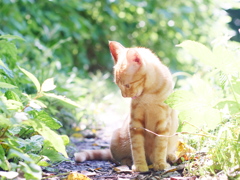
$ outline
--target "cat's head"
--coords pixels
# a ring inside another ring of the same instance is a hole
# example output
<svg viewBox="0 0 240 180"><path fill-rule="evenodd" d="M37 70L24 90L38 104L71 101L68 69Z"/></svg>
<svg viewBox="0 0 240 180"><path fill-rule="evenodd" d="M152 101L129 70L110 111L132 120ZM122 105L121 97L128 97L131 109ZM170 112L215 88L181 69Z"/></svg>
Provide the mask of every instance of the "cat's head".
<svg viewBox="0 0 240 180"><path fill-rule="evenodd" d="M120 89L123 97L130 97L135 98L139 97L143 93L146 76L144 69L144 63L145 63L139 52L139 48L126 48L119 43L114 41L110 41L109 44L110 51L112 55L114 62L114 80Z"/></svg>

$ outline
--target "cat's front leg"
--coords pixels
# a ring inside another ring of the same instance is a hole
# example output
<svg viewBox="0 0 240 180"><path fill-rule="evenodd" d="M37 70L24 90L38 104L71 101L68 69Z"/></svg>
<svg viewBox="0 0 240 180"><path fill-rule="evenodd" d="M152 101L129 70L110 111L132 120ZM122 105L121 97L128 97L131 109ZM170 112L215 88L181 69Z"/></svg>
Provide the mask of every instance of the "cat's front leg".
<svg viewBox="0 0 240 180"><path fill-rule="evenodd" d="M132 170L138 172L144 172L149 170L148 167L146 160L145 154L144 143L144 130L142 125L142 121L139 119L132 119L130 126L131 147L133 163Z"/></svg>
<svg viewBox="0 0 240 180"><path fill-rule="evenodd" d="M170 166L167 162L167 151L168 141L168 137L158 136L156 136L154 142L153 161L152 159L154 171L163 170L170 167ZM162 128L164 127L158 127L158 130L156 132L157 134L162 135L168 135L169 133L168 127Z"/></svg>

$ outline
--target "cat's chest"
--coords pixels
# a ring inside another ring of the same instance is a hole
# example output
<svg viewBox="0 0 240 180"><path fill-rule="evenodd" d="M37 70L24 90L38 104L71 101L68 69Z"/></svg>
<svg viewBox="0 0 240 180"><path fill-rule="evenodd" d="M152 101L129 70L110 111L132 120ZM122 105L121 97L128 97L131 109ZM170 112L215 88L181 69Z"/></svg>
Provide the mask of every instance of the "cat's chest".
<svg viewBox="0 0 240 180"><path fill-rule="evenodd" d="M166 104L162 103L134 103L133 101L131 108L132 120L136 119L140 119L143 121L145 121L145 125L148 122L152 123L153 122L158 122L156 121L167 119L167 118L169 114L170 109Z"/></svg>

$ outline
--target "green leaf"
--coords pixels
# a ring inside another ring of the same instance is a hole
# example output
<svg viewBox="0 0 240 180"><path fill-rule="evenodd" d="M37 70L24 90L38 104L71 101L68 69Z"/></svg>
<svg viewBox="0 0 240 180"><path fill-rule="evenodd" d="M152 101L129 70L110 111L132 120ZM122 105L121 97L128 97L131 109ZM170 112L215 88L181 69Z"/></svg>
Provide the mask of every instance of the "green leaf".
<svg viewBox="0 0 240 180"><path fill-rule="evenodd" d="M19 68L24 74L28 76L35 85L38 92L40 92L40 84L37 78L31 73L24 69L20 67Z"/></svg>
<svg viewBox="0 0 240 180"><path fill-rule="evenodd" d="M69 144L70 141L68 136L66 135L61 135L62 140L63 138L64 144L65 145Z"/></svg>
<svg viewBox="0 0 240 180"><path fill-rule="evenodd" d="M227 47L221 46L216 46L213 48L213 52L216 57L217 61L217 62L214 63L215 67L227 74L229 74L233 75L239 72L240 67L238 59L236 55L231 51L226 48Z"/></svg>
<svg viewBox="0 0 240 180"><path fill-rule="evenodd" d="M4 171L5 169L5 171L10 169L10 166L8 161L5 155L5 152L3 146L2 148L2 144L0 144L0 166Z"/></svg>
<svg viewBox="0 0 240 180"><path fill-rule="evenodd" d="M21 102L20 101L20 99L18 95L13 91L8 91L4 93L6 94L5 95L8 100L11 99L17 101Z"/></svg>
<svg viewBox="0 0 240 180"><path fill-rule="evenodd" d="M181 127L181 131L194 132L198 131L198 129L197 128L202 129L214 129L218 124L221 121L220 112L216 109L208 107L204 107L200 108L200 107L198 108L194 108L182 111L179 114L179 118L182 123L186 121L187 123L183 123L185 124ZM193 125L190 125L191 123ZM189 122L190 124L188 124ZM196 128L194 127L198 127Z"/></svg>
<svg viewBox="0 0 240 180"><path fill-rule="evenodd" d="M168 97L168 99L164 102L167 104L172 108L175 109L179 110L179 111L187 109L192 107L192 103L195 97L194 97L193 93L189 91L179 90L174 92Z"/></svg>
<svg viewBox="0 0 240 180"><path fill-rule="evenodd" d="M0 69L2 69L6 75L10 78L11 78L15 77L13 76L13 72L4 64L2 60L0 60Z"/></svg>
<svg viewBox="0 0 240 180"><path fill-rule="evenodd" d="M15 39L25 41L24 39L18 36L12 35L2 35L1 34L0 39Z"/></svg>
<svg viewBox="0 0 240 180"><path fill-rule="evenodd" d="M55 162L59 162L67 159L63 156L64 155L59 154L56 150L52 148L46 147L47 148L43 148L42 152L41 150L41 155L47 156L53 163Z"/></svg>
<svg viewBox="0 0 240 180"><path fill-rule="evenodd" d="M42 172L41 167L32 162L28 163L30 162L23 162L19 161L19 168L21 172L24 172L24 175L25 179L37 180L42 179Z"/></svg>
<svg viewBox="0 0 240 180"><path fill-rule="evenodd" d="M28 150L26 151L36 152L40 151L42 148L44 140L42 136L38 135L33 135L35 136L32 136L28 142L26 149L30 149Z"/></svg>
<svg viewBox="0 0 240 180"><path fill-rule="evenodd" d="M216 127L219 122L221 121L220 112L216 109L212 108L211 101L207 97L213 93L208 89L206 88L206 92L210 93L207 96L204 92L204 90L199 91L197 90L197 86L195 88L193 85L193 88L197 94L192 93L194 92L179 90L181 91L176 91L170 95L168 99L165 102L171 107L181 112L179 114L179 118L182 122L186 121L200 128L204 127L208 129L212 129ZM183 131L196 131L197 129L190 125L186 123L181 129ZM202 89L202 87L205 87L203 83L201 86L198 89ZM196 80L196 78L193 79Z"/></svg>
<svg viewBox="0 0 240 180"><path fill-rule="evenodd" d="M240 103L239 105L236 101L226 100L224 101L222 101L218 103L215 107L216 108L220 110L225 114L229 114L233 115L240 112Z"/></svg>
<svg viewBox="0 0 240 180"><path fill-rule="evenodd" d="M17 88L17 87L11 84L3 82L0 82L0 88L4 88L9 89Z"/></svg>
<svg viewBox="0 0 240 180"><path fill-rule="evenodd" d="M53 98L60 100L65 103L74 107L81 108L77 103L69 99L64 96L58 95L51 93L44 93L45 96Z"/></svg>
<svg viewBox="0 0 240 180"><path fill-rule="evenodd" d="M33 99L30 101L30 105L29 106L34 108L37 109L43 108L47 108L47 107L43 102L38 100Z"/></svg>
<svg viewBox="0 0 240 180"><path fill-rule="evenodd" d="M8 153L8 159L10 159L15 157L25 160L23 161L32 162L32 159L25 153L18 151L14 149L10 149Z"/></svg>
<svg viewBox="0 0 240 180"><path fill-rule="evenodd" d="M21 102L13 100L9 99L11 100L7 100L6 103L7 109L12 110L17 110L22 109L23 105Z"/></svg>
<svg viewBox="0 0 240 180"><path fill-rule="evenodd" d="M240 94L240 78L239 78L232 76L231 82L234 92L238 94L239 96Z"/></svg>
<svg viewBox="0 0 240 180"><path fill-rule="evenodd" d="M20 132L22 128L20 125L16 125L14 126L13 126L9 129L8 130L9 133L13 136L14 136L20 133Z"/></svg>
<svg viewBox="0 0 240 180"><path fill-rule="evenodd" d="M5 40L0 40L0 55L2 55L6 56L8 61L10 60L11 64L15 64L15 63L17 60L17 50L16 46L12 43Z"/></svg>
<svg viewBox="0 0 240 180"><path fill-rule="evenodd" d="M52 129L58 129L63 126L62 125L62 124L54 118L53 118L46 113L46 112L42 110L42 111L33 110L28 112L28 113L34 116L34 119L40 120L42 122L47 126Z"/></svg>
<svg viewBox="0 0 240 180"><path fill-rule="evenodd" d="M200 43L194 41L188 40L185 41L180 44L176 46L179 47L181 47L186 50L193 56L196 58L197 58L203 63L210 66L214 67L216 63L216 61L215 63L216 58L213 52L208 48L204 45Z"/></svg>
<svg viewBox="0 0 240 180"><path fill-rule="evenodd" d="M36 164L43 167L45 167L49 166L51 165L47 162L43 160L42 160ZM49 159L50 159L50 158L49 157Z"/></svg>
<svg viewBox="0 0 240 180"><path fill-rule="evenodd" d="M1 118L0 125L2 127L4 127L12 125L12 123L9 118L7 118L2 114L0 114L0 120Z"/></svg>
<svg viewBox="0 0 240 180"><path fill-rule="evenodd" d="M43 122L35 120L27 120L29 121L25 121L24 123L33 127L35 131L36 131L43 136L45 140L49 141L54 149L61 153L66 157L68 157L64 144L64 143L60 135L59 135L44 124Z"/></svg>
<svg viewBox="0 0 240 180"><path fill-rule="evenodd" d="M7 107L7 109L16 110L22 109L23 106L21 102L10 99L9 100L4 96L0 96L0 106L1 104L1 100L4 106L3 108Z"/></svg>
<svg viewBox="0 0 240 180"><path fill-rule="evenodd" d="M54 78L50 78L46 80L45 80L42 85L41 88L42 91L45 92L53 90L56 88L56 85L54 85Z"/></svg>
<svg viewBox="0 0 240 180"><path fill-rule="evenodd" d="M20 174L18 172L12 171L4 172L6 171L0 171L0 177L4 177L8 179L12 179L17 178L17 176Z"/></svg>

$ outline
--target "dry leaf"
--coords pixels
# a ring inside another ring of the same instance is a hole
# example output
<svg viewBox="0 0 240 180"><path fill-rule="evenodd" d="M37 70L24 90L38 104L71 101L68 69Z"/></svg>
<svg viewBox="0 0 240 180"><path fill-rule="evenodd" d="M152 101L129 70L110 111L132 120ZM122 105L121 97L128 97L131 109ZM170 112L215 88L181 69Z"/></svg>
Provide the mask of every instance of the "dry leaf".
<svg viewBox="0 0 240 180"><path fill-rule="evenodd" d="M170 180L195 180L196 179L195 175L194 177L171 177Z"/></svg>
<svg viewBox="0 0 240 180"><path fill-rule="evenodd" d="M94 134L98 131L95 129L90 130L93 132L91 133L95 133Z"/></svg>
<svg viewBox="0 0 240 180"><path fill-rule="evenodd" d="M67 178L67 180L91 180L91 179L84 175L80 173L74 172L73 172L69 174Z"/></svg>
<svg viewBox="0 0 240 180"><path fill-rule="evenodd" d="M73 133L71 136L75 138L83 138L83 135L80 133Z"/></svg>
<svg viewBox="0 0 240 180"><path fill-rule="evenodd" d="M148 165L149 170L150 169L153 169L153 165L151 164L152 165Z"/></svg>
<svg viewBox="0 0 240 180"><path fill-rule="evenodd" d="M161 173L161 175L163 175L167 173L176 171L181 170L185 168L185 164L181 164L177 166L173 166L163 171L165 172Z"/></svg>
<svg viewBox="0 0 240 180"><path fill-rule="evenodd" d="M85 171L81 171L81 173L87 176L94 176L98 174L95 172Z"/></svg>
<svg viewBox="0 0 240 180"><path fill-rule="evenodd" d="M96 168L93 170L97 170L96 171L101 169L103 168Z"/></svg>
<svg viewBox="0 0 240 180"><path fill-rule="evenodd" d="M115 167L113 170L118 173L127 172L132 172L132 169L131 171L127 165L123 165L121 166Z"/></svg>
<svg viewBox="0 0 240 180"><path fill-rule="evenodd" d="M179 144L178 145L176 154L178 159L182 157L183 157L185 161L186 160L190 159L189 154L191 153L195 153L195 149L188 145L184 142L182 141L184 140L179 140Z"/></svg>

